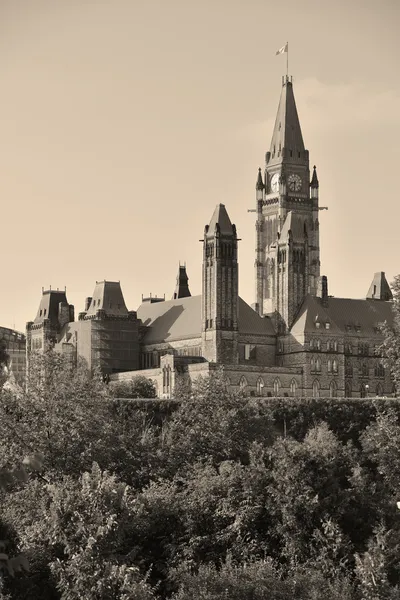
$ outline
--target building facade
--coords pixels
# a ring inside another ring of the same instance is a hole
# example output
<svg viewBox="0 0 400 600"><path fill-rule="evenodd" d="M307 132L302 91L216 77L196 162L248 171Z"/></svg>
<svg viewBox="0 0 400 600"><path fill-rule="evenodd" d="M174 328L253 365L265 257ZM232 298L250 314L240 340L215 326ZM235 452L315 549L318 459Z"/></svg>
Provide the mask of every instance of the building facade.
<svg viewBox="0 0 400 600"><path fill-rule="evenodd" d="M97 281L92 297L87 298L84 310L75 322L73 306L68 304L65 292L44 290L35 320L27 324L27 358L33 351L41 351L48 343L74 360L81 356L91 368L97 367L112 379L125 380L141 374L154 380L159 398L171 398L178 377L185 375L193 380L221 368L230 385L254 396L343 396L390 395L395 393L390 375L382 366L380 323L392 321L392 294L383 272L375 273L365 299L344 299L328 295L328 279L320 274L319 210L319 183L315 166L310 170L309 153L304 144L291 79L285 76L282 82L282 89L269 151L265 155L265 167L258 172L255 194L256 235L255 276L255 302L251 307L239 296L237 231L223 203L217 205L203 234L202 294L191 296L186 267L180 265L172 300L154 297L144 298L135 312L127 309L119 282Z"/></svg>

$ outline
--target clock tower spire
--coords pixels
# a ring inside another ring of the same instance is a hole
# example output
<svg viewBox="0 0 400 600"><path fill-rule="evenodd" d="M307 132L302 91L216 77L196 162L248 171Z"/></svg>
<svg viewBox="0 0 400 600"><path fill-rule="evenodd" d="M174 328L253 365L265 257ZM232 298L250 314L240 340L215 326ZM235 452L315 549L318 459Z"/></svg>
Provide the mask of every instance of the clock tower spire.
<svg viewBox="0 0 400 600"><path fill-rule="evenodd" d="M305 147L293 91L292 77L286 76L282 80L282 89L270 146L265 158L264 190L257 189L256 200L256 259L255 263L256 287L255 309L261 315L273 315L282 328L290 328L296 313L306 294L316 295L317 279L320 273L318 219L318 194L315 187L315 179L310 183L309 154Z"/></svg>

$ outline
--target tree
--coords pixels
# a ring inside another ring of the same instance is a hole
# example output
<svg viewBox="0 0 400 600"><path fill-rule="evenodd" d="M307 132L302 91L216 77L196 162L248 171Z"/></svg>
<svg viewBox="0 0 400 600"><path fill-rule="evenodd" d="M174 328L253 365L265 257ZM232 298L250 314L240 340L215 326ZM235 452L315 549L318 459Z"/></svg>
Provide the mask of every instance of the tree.
<svg viewBox="0 0 400 600"><path fill-rule="evenodd" d="M382 324L381 328L384 338L381 348L383 356L383 362L386 368L390 370L397 392L400 390L400 274L394 277L395 278L392 284L393 294L393 303L392 307L393 313L393 321L392 325L386 322Z"/></svg>
<svg viewBox="0 0 400 600"><path fill-rule="evenodd" d="M155 385L152 380L142 375L138 375L128 380L112 382L109 385L111 393L114 397L127 398L156 398L156 390Z"/></svg>

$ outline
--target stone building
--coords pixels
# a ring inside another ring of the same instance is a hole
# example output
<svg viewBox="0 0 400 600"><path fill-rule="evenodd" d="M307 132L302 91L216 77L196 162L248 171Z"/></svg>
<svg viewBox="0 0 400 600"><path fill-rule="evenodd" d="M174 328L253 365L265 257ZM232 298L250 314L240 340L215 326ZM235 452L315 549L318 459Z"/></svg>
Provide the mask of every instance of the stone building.
<svg viewBox="0 0 400 600"><path fill-rule="evenodd" d="M27 325L27 353L43 348L46 341L73 358L83 357L91 368L97 366L112 379L125 380L141 373L155 381L158 397L171 398L177 377L186 374L192 379L222 368L232 388L241 388L252 396L279 395L342 396L389 395L395 392L390 376L381 363L379 323L392 320L392 294L383 272L375 274L365 299L343 299L328 295L328 279L320 273L319 223L319 184L316 167L310 172L309 153L305 147L294 97L292 81L287 77L282 80L282 90L270 147L266 154L264 170L259 169L256 185L255 211L256 219L255 302L251 308L238 294L238 240L236 228L223 204L217 205L203 234L202 295L191 296L186 266L180 266L172 299L145 297L136 311L127 311L119 282L97 282L93 295L87 299L85 309L75 322L73 307L68 304L65 292L44 290L36 318Z"/></svg>

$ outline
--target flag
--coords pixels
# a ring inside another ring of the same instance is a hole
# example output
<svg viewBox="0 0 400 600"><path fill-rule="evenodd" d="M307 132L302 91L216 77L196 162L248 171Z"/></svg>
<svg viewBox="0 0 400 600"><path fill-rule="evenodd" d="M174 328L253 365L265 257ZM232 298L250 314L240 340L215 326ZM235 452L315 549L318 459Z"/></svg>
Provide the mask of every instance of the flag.
<svg viewBox="0 0 400 600"><path fill-rule="evenodd" d="M282 54L283 53L287 53L288 51L288 41L286 44L279 49L276 53L276 55Z"/></svg>

